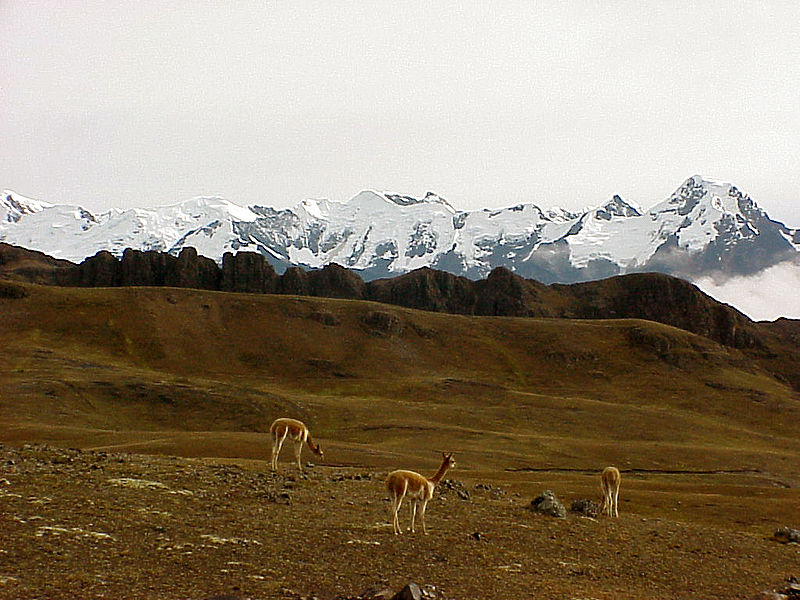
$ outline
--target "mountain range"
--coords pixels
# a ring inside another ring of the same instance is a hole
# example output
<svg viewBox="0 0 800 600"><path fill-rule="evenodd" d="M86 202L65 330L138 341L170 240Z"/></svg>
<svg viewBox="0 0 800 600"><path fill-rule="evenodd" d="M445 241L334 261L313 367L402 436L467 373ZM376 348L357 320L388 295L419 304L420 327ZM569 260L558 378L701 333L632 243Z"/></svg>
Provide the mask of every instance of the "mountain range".
<svg viewBox="0 0 800 600"><path fill-rule="evenodd" d="M428 267L475 279L486 277L495 267L504 267L521 276L545 283L570 283L635 272L655 271L694 280L703 277L751 275L788 260L797 262L800 255L800 232L770 218L751 197L735 186L696 175L687 179L669 197L646 211L616 195L600 207L576 212L527 204L492 210L460 211L434 192L420 198L364 190L345 203L307 199L286 210L257 205L242 207L219 197L200 197L164 207L117 209L95 214L78 205L51 204L6 191L0 197L0 241L76 262L105 250L120 258L126 248L167 252L176 256L187 246L221 264L225 252L251 251L262 254L280 274L292 265L314 270L335 262L356 272L368 281Z"/></svg>

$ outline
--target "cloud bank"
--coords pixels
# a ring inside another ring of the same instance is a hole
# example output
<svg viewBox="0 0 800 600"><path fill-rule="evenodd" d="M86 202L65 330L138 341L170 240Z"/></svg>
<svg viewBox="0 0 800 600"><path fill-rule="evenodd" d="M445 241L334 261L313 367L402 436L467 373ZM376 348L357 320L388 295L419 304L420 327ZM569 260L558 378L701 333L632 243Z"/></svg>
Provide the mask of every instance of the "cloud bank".
<svg viewBox="0 0 800 600"><path fill-rule="evenodd" d="M782 317L800 319L800 265L790 260L773 266L755 275L731 278L724 281L715 281L709 277L700 278L694 282L702 291L720 301L731 305L755 320L772 320Z"/></svg>

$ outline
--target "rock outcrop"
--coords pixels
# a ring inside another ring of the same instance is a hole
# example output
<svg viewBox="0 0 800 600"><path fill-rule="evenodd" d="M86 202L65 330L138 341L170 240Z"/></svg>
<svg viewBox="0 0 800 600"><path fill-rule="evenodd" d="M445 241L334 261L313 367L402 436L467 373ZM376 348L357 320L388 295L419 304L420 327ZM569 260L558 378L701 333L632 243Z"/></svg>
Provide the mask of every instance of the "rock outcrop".
<svg viewBox="0 0 800 600"><path fill-rule="evenodd" d="M566 518L567 511L563 505L551 490L546 490L539 496L532 500L528 507L531 511L547 515L558 518Z"/></svg>
<svg viewBox="0 0 800 600"><path fill-rule="evenodd" d="M228 252L223 255L219 289L223 291L253 293L275 293L277 284L278 276L273 267L264 259L263 255L251 252L240 252L236 254Z"/></svg>
<svg viewBox="0 0 800 600"><path fill-rule="evenodd" d="M263 255L249 252L225 253L220 267L210 259L198 255L193 248L184 248L179 256L153 251L126 250L120 261L104 250L76 265L0 243L0 274L38 283L93 287L124 286L168 286L236 292L289 294L375 301L417 309L466 315L595 319L620 318L640 318L671 325L709 338L726 346L746 349L761 348L763 344L759 330L751 320L735 309L712 299L689 282L663 274L646 273L617 276L602 280L568 285L559 284L547 285L524 278L502 267L494 269L486 279L477 281L425 267L394 278L364 282L358 274L333 263L319 270L306 271L292 266L279 276Z"/></svg>
<svg viewBox="0 0 800 600"><path fill-rule="evenodd" d="M752 321L735 309L711 298L690 282L658 273L639 273L612 277L604 280L566 285L555 284L550 287L560 292L568 302L559 316L565 317L595 319L602 318L639 318L665 323L712 339L724 345L740 348L759 346L758 336L751 329Z"/></svg>

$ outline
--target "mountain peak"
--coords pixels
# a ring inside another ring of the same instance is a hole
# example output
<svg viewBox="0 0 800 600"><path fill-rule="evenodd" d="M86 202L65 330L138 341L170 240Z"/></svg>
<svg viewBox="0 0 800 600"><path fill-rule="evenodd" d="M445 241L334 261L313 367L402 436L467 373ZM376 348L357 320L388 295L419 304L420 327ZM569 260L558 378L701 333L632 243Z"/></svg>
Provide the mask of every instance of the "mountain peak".
<svg viewBox="0 0 800 600"><path fill-rule="evenodd" d="M680 187L667 199L650 209L650 215L656 215L662 213L675 213L683 217L698 211L714 211L718 214L735 216L742 215L740 201L746 200L750 204L755 204L735 186L730 183L703 177L699 175L693 175L684 181Z"/></svg>
<svg viewBox="0 0 800 600"><path fill-rule="evenodd" d="M416 198L412 196L400 194L394 194L367 189L360 192L346 203L351 204L361 207L376 207L387 204L400 207L406 207L437 204L443 206L449 211L453 213L457 212L446 200L433 192L428 191L423 198Z"/></svg>
<svg viewBox="0 0 800 600"><path fill-rule="evenodd" d="M401 206L406 206L436 203L441 204L453 210L453 207L443 198L434 192L428 191L422 199L416 198L411 196L394 194L385 194L386 197L393 202Z"/></svg>
<svg viewBox="0 0 800 600"><path fill-rule="evenodd" d="M35 213L54 205L44 202L23 196L11 190L2 190L0 197L0 222L16 223L23 215Z"/></svg>
<svg viewBox="0 0 800 600"><path fill-rule="evenodd" d="M49 205L6 191L0 198L0 240L77 261L105 249L119 256L125 248L166 250L176 254L183 247L195 247L199 254L220 261L225 252L253 251L261 253L279 270L292 266L319 269L332 262L361 271L366 279L380 278L428 266L475 278L485 276L495 267L504 267L523 277L534 278L545 283L578 281L643 270L655 270L695 278L711 273L745 275L799 255L800 233L771 220L749 197L730 184L693 174L666 199L647 211L618 195L609 196L602 205L575 212L554 208L543 210L530 203L494 210L458 211L432 190L420 197L365 189L345 202L311 198L283 211L261 206L242 207L219 197L200 197L168 206L114 210L93 216L76 205Z"/></svg>
<svg viewBox="0 0 800 600"><path fill-rule="evenodd" d="M601 207L595 211L595 218L605 220L610 220L614 217L637 217L642 215L641 211L636 207L622 199L619 195L615 195Z"/></svg>

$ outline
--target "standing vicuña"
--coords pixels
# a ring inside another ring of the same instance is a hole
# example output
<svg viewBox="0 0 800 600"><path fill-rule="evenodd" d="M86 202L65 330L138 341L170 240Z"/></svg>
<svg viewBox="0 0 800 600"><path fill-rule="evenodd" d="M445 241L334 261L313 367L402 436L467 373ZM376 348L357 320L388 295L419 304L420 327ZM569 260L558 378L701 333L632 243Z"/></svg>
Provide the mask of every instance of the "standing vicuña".
<svg viewBox="0 0 800 600"><path fill-rule="evenodd" d="M314 444L308 429L305 424L298 420L289 418L278 418L271 425L270 430L272 445L272 452L271 465L273 471L277 470L277 465L278 457L285 439L288 437L296 443L296 459L298 468L302 471L301 456L303 445L306 442L313 453L324 459L323 452L318 444Z"/></svg>
<svg viewBox="0 0 800 600"><path fill-rule="evenodd" d="M604 513L611 517L618 517L618 497L621 478L620 472L616 467L610 466L604 469L601 475L601 486L603 497L600 509L600 514Z"/></svg>
<svg viewBox="0 0 800 600"><path fill-rule="evenodd" d="M415 472L406 470L395 470L388 475L387 486L392 500L393 522L393 530L396 535L402 533L399 523L398 512L402 501L407 495L409 498L411 513L411 532L414 532L415 520L418 504L421 503L420 511L423 533L427 535L425 523L425 513L427 502L432 499L435 488L443 478L447 470L455 466L455 461L452 454L442 453L442 463L435 475L431 478L427 478Z"/></svg>

